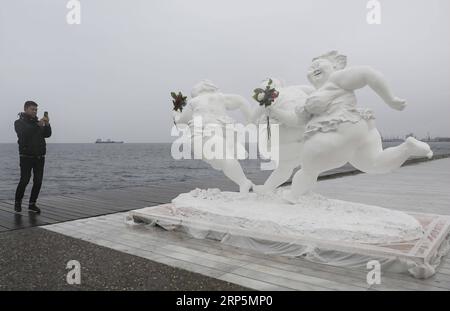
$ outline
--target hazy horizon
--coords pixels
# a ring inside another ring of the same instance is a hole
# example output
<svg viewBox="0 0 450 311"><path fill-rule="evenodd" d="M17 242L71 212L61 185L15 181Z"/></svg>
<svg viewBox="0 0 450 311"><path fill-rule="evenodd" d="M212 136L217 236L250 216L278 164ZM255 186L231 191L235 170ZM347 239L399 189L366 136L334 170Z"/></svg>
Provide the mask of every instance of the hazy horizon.
<svg viewBox="0 0 450 311"><path fill-rule="evenodd" d="M306 70L312 58L333 49L348 56L349 65L370 65L383 73L397 96L407 99L409 104L405 111L400 112L390 109L368 88L357 91L358 106L375 110L377 129L385 137L404 136L412 131L418 138L450 136L450 19L450 0L380 0L382 17L380 26L366 23L367 0L334 1L328 0L283 0L275 2L266 0L230 1L189 0L144 1L94 0L82 1L81 25L66 24L67 0L4 0L0 7L0 143L15 143L17 138L12 125L26 100L35 100L39 105L39 115L48 110L54 133L47 143L92 143L98 138L124 141L128 143L166 143L175 140L170 134L172 124L170 91L181 91L188 95L192 86L201 79L208 78L215 82L223 92L242 94L253 108L256 104L251 97L253 89L266 77L281 78L288 84L307 84Z"/></svg>

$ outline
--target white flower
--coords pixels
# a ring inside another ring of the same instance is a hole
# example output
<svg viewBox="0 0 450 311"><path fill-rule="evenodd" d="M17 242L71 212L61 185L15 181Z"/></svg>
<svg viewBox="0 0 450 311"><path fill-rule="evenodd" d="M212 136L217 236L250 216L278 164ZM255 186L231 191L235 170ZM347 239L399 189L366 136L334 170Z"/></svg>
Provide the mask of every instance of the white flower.
<svg viewBox="0 0 450 311"><path fill-rule="evenodd" d="M265 95L266 94L262 92L257 95L257 99L258 101L262 101L264 99Z"/></svg>

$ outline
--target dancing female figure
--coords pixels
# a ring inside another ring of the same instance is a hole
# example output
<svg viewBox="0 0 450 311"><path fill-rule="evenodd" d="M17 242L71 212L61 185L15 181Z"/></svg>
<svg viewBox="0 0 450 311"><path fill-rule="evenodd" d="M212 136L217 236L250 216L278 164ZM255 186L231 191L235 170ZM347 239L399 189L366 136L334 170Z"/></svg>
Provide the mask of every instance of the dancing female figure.
<svg viewBox="0 0 450 311"><path fill-rule="evenodd" d="M191 93L191 98L182 112L174 111L174 119L176 123L183 123L188 124L191 129L192 138L191 141L196 159L201 159L212 166L215 169L221 171L230 179L238 185L241 193L248 193L254 184L246 177L238 160L234 158L229 159L225 157L208 159L203 152L203 148L197 149L196 145L204 146L207 144L218 146L224 146L226 149L226 154L234 154L235 147L245 153L245 147L233 140L227 142L226 125L235 123L236 121L228 115L228 111L240 109L248 121L250 117L250 113L246 99L239 95L231 94L224 94L219 91L218 87L208 80L203 80L194 86ZM197 127L195 123L196 119L200 120L201 126Z"/></svg>
<svg viewBox="0 0 450 311"><path fill-rule="evenodd" d="M309 96L304 107L299 107L296 111L299 118L309 118L306 128L303 147L300 156L301 169L293 177L291 191L284 194L284 198L289 202L294 203L314 186L320 173L343 166L348 162L361 171L372 174L388 173L398 168L411 156L426 156L430 159L433 154L428 144L411 137L398 146L383 150L381 137L375 126L374 117L371 111L356 108L357 101L353 91L368 86L381 97L383 101L393 109L401 111L406 107L406 101L394 96L382 75L370 67L365 66L346 68L346 57L333 51L313 59L307 77L316 90Z"/></svg>

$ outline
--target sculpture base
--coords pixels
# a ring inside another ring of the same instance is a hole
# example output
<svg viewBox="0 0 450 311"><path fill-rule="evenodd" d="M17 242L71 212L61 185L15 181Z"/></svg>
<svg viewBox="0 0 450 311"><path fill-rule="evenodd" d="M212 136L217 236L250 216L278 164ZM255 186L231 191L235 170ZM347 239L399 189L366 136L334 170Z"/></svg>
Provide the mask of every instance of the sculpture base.
<svg viewBox="0 0 450 311"><path fill-rule="evenodd" d="M449 251L450 217L438 215L400 212L363 204L328 199L315 194L307 194L303 203L296 205L282 203L280 192L270 196L259 196L253 193L245 195L213 189L203 190L197 189L188 193L180 194L172 203L131 211L129 215L134 222L158 225L167 230L178 230L200 239L213 239L232 246L249 249L267 254L301 257L311 261L331 265L366 269L367 263L372 260L379 261L383 271L408 272L418 278L426 278L432 276L440 262L440 258Z"/></svg>

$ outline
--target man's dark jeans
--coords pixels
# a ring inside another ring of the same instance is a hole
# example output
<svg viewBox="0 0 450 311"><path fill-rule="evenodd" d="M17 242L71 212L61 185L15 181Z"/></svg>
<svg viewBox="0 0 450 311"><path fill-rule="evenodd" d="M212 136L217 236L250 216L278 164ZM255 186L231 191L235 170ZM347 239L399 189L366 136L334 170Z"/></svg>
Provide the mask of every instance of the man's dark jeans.
<svg viewBox="0 0 450 311"><path fill-rule="evenodd" d="M31 194L29 202L35 204L38 198L42 183L43 178L45 161L45 157L36 157L20 156L20 164L21 174L20 181L17 188L15 198L15 202L22 202L26 188L29 182L31 177L31 173L33 172L33 185Z"/></svg>

